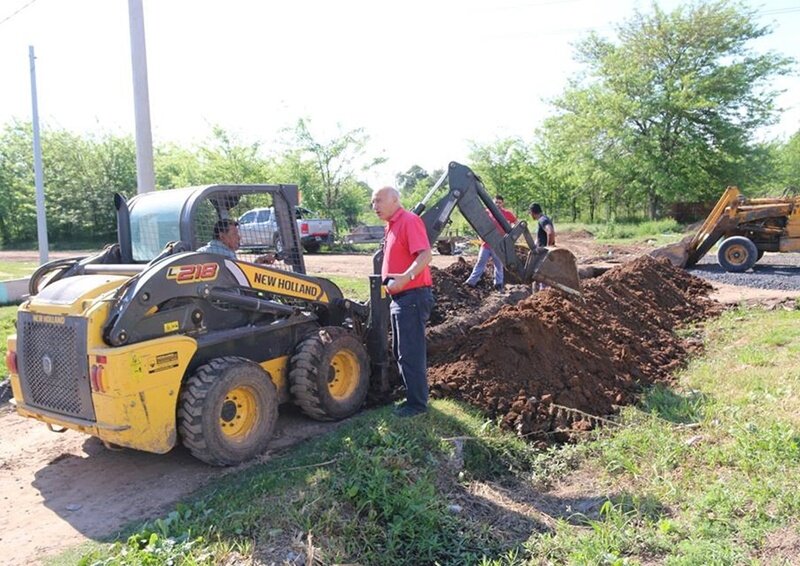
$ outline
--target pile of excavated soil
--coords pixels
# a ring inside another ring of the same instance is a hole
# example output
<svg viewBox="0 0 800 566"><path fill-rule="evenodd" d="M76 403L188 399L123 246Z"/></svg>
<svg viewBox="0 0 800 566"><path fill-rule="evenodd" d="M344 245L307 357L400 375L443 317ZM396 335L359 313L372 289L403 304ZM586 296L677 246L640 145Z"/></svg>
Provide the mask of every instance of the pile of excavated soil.
<svg viewBox="0 0 800 566"><path fill-rule="evenodd" d="M480 312L481 298L462 285L471 266L457 264L434 274L441 319L459 331L441 333L437 327L429 328L429 377L432 397L450 397L466 401L520 434L544 438L567 439L569 430L588 430L596 423L586 415L602 417L616 413L617 406L632 403L643 386L668 379L684 362L693 344L674 335L674 327L718 314L723 307L707 297L711 286L664 261L643 255L596 278L582 282L583 298L573 297L549 289L507 305L499 305L494 312L475 322L475 314ZM472 316L471 324L458 326L459 317Z"/></svg>
<svg viewBox="0 0 800 566"><path fill-rule="evenodd" d="M459 257L456 262L444 269L430 267L434 284L433 291L436 301L429 320L429 327L439 325L451 318L472 310L479 309L492 291L493 269L489 264L475 289L465 284L472 271L474 264L465 261L463 257Z"/></svg>

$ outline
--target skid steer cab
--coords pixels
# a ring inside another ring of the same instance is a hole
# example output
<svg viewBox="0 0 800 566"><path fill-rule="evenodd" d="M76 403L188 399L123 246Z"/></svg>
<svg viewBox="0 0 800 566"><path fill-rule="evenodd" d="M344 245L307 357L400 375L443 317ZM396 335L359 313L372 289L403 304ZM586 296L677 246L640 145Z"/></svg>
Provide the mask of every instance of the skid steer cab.
<svg viewBox="0 0 800 566"><path fill-rule="evenodd" d="M371 277L372 305L347 300L332 281L306 274L294 210L298 203L297 187L290 185L218 185L147 193L126 200L117 195L118 241L97 254L46 263L31 277L29 298L19 307L16 335L9 338L7 359L16 410L22 415L42 421L53 429L73 429L99 438L103 443L163 454L181 442L199 459L212 465L234 465L262 453L274 430L279 403L291 401L313 419L337 421L360 410L371 387L386 388L386 299L381 297L379 276ZM236 219L246 210L269 206L275 211L278 233L271 236L272 250L238 250L236 257L194 251L213 238L213 227L220 219Z"/></svg>

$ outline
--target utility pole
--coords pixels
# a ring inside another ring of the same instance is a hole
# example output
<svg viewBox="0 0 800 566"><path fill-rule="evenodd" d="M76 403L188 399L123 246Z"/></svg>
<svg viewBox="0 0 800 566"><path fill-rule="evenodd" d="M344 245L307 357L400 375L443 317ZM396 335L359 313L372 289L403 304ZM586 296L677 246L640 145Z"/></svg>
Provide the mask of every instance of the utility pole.
<svg viewBox="0 0 800 566"><path fill-rule="evenodd" d="M48 262L48 241L44 192L41 144L39 126L38 106L36 80L34 47L29 45L30 76L31 86L34 165L37 217L37 229L40 265Z"/></svg>
<svg viewBox="0 0 800 566"><path fill-rule="evenodd" d="M142 0L129 0L129 18L133 85L134 93L135 129L137 164L137 192L142 193L155 190L155 182L149 102L149 95L144 26L143 5Z"/></svg>

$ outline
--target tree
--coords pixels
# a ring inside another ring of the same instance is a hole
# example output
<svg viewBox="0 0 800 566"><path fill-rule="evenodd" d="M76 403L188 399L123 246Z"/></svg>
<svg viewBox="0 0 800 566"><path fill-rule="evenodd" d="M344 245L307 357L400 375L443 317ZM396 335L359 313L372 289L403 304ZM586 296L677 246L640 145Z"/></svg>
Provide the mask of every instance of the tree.
<svg viewBox="0 0 800 566"><path fill-rule="evenodd" d="M769 28L756 25L754 11L727 0L682 6L667 14L654 3L651 14L638 13L618 27L616 42L593 34L579 44L576 53L585 66L585 74L575 79L555 103L559 113L545 125L544 143L561 142L558 153L567 152L569 160L578 165L595 195L620 203L633 198L645 200L650 217L656 217L662 205L679 199L713 199L723 185L744 183L751 173L750 162L756 151L752 136L757 128L774 122L777 113L773 103L778 92L771 88L771 78L789 72L792 60L774 53L754 53L747 44L769 33ZM569 138L578 143L564 144Z"/></svg>
<svg viewBox="0 0 800 566"><path fill-rule="evenodd" d="M167 143L154 148L154 158L157 189L168 189L201 185L206 181L202 169L201 163L196 151L189 150L172 143Z"/></svg>
<svg viewBox="0 0 800 566"><path fill-rule="evenodd" d="M406 172L398 174L396 177L397 187L402 194L407 194L413 191L420 181L430 178L428 172L420 166L415 164L410 167Z"/></svg>
<svg viewBox="0 0 800 566"><path fill-rule="evenodd" d="M0 236L4 245L15 242L36 239L36 215L32 145L32 124L15 121L6 125L0 137Z"/></svg>
<svg viewBox="0 0 800 566"><path fill-rule="evenodd" d="M90 240L99 243L114 240L116 228L116 216L113 204L113 192L129 195L135 193L136 180L135 161L135 147L132 138L107 135L100 138L78 136L63 130L45 129L42 135L42 156L44 172L45 200L49 237L51 242L74 241L78 239ZM4 244L35 240L37 230L33 175L32 130L30 123L14 122L6 127L0 138L0 232Z"/></svg>
<svg viewBox="0 0 800 566"><path fill-rule="evenodd" d="M261 147L259 142L243 144L234 136L218 125L212 128L212 137L208 144L199 149L199 156L201 160L201 177L208 183L256 184L264 183L273 176L273 170L269 161L260 155Z"/></svg>
<svg viewBox="0 0 800 566"><path fill-rule="evenodd" d="M362 128L338 132L332 139L322 140L312 134L309 120L299 119L291 133L290 149L284 154L283 169L297 176L292 177L301 189L305 202L344 225L349 225L352 213L346 213L341 205L345 196L351 199L364 192L357 190L361 185L356 176L356 170L364 172L385 161L383 157L373 158L366 157L366 147L369 137Z"/></svg>
<svg viewBox="0 0 800 566"><path fill-rule="evenodd" d="M790 188L795 192L800 192L800 130L798 130L781 149L779 153L779 171L781 182L785 188Z"/></svg>
<svg viewBox="0 0 800 566"><path fill-rule="evenodd" d="M472 145L469 158L473 169L481 178L487 190L493 194L502 194L507 205L520 215L532 201L537 200L549 206L553 200L550 188L543 180L540 172L533 160L532 151L521 139L511 138L484 145Z"/></svg>
<svg viewBox="0 0 800 566"><path fill-rule="evenodd" d="M77 235L99 243L114 241L116 233L116 213L113 203L114 192L129 196L136 193L136 168L135 145L131 136L120 137L107 134L100 138L82 137L63 130L50 130L43 135L43 162L45 174L48 232L52 240L75 240Z"/></svg>

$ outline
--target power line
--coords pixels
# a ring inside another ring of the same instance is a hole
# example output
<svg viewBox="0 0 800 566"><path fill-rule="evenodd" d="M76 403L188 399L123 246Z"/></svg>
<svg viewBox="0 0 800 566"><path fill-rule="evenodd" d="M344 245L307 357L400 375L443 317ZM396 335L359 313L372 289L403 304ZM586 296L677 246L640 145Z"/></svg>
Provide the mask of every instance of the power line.
<svg viewBox="0 0 800 566"><path fill-rule="evenodd" d="M777 15L791 13L800 12L800 7L788 7L786 8L779 8L757 12L760 16L773 15Z"/></svg>
<svg viewBox="0 0 800 566"><path fill-rule="evenodd" d="M4 18L0 21L0 25L5 23L36 2L38 0L29 0L28 2L19 8L14 12Z"/></svg>

